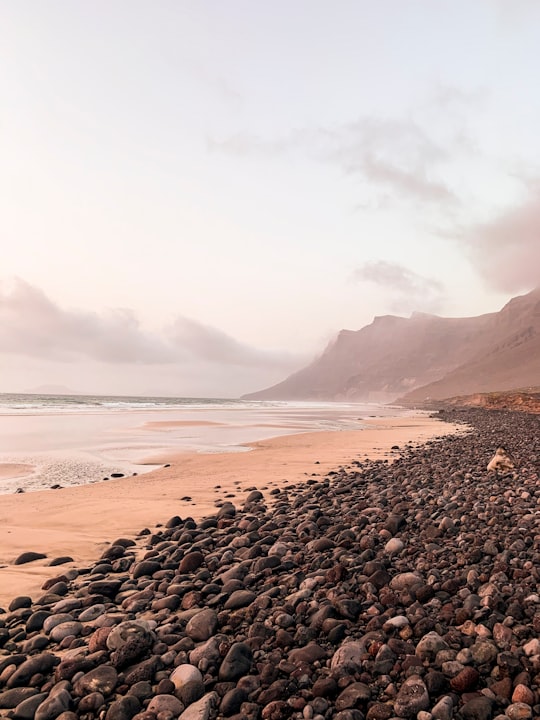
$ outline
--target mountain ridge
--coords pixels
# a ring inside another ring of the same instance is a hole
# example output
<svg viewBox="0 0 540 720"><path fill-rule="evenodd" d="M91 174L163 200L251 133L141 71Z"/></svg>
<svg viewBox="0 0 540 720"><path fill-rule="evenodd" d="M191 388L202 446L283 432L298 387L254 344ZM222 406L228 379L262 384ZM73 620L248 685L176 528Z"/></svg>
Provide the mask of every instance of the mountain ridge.
<svg viewBox="0 0 540 720"><path fill-rule="evenodd" d="M356 331L342 330L310 364L279 383L263 390L243 396L247 399L322 400L397 402L407 405L414 405L427 400L540 384L540 287L524 295L513 298L499 311L466 318L449 318L416 312L408 318L391 315L376 316L371 323Z"/></svg>

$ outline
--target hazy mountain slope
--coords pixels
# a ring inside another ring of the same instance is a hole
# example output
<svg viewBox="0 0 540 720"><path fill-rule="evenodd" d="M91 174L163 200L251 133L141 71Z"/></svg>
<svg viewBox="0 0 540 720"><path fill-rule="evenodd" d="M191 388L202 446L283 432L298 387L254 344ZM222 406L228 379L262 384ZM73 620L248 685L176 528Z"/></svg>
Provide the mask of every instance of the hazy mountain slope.
<svg viewBox="0 0 540 720"><path fill-rule="evenodd" d="M407 394L399 400L407 404L424 401L428 398L439 399L460 395L498 390L505 390L538 385L540 381L540 290L536 290L527 295L512 299L496 316L490 345L486 350L447 374L442 379L419 388Z"/></svg>
<svg viewBox="0 0 540 720"><path fill-rule="evenodd" d="M338 336L314 362L275 386L247 396L252 399L312 399L391 400L409 390L439 379L484 348L488 342L494 313L473 318L446 318L416 313L410 318L390 316L378 317L369 325L356 332L343 330Z"/></svg>
<svg viewBox="0 0 540 720"><path fill-rule="evenodd" d="M357 331L343 330L318 359L278 384L244 397L252 399L278 399L384 401L397 400L409 405L421 402L428 398L434 399L493 390L502 390L540 384L540 287L529 294L512 299L500 312L467 318L446 318L416 313L409 318L390 316L378 317L369 325Z"/></svg>

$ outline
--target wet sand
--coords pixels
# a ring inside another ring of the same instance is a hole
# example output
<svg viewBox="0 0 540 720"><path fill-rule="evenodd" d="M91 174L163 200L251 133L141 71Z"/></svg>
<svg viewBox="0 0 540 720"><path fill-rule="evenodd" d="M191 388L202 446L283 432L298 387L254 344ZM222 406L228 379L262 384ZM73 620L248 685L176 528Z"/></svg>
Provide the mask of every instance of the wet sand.
<svg viewBox="0 0 540 720"><path fill-rule="evenodd" d="M11 463L5 462L0 464L0 480L9 479L13 479L30 475L34 471L34 466L22 463Z"/></svg>
<svg viewBox="0 0 540 720"><path fill-rule="evenodd" d="M144 528L151 529L175 515L199 519L215 512L217 502L226 498L237 504L242 504L248 489L258 488L268 499L270 490L324 475L355 460L397 457L397 452L391 449L393 445L417 444L456 430L456 426L425 417L410 417L366 419L367 429L285 435L249 444L252 452L202 454L194 453L167 454L147 458L145 462L171 466L133 477L127 477L94 484L22 494L0 495L0 607L5 607L16 595L30 595L34 600L42 594L41 586L47 578L59 575L68 565L48 567L53 558L69 555L78 566L97 559L110 543L119 537L134 537ZM28 551L44 553L48 558L23 565L12 565L18 555Z"/></svg>

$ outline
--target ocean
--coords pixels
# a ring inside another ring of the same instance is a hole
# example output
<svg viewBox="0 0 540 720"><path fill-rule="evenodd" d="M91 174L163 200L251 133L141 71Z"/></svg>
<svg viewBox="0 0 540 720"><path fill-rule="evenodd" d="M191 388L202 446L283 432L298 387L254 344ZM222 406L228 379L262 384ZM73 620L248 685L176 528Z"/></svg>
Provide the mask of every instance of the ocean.
<svg viewBox="0 0 540 720"><path fill-rule="evenodd" d="M211 453L250 451L249 443L286 434L317 431L335 431L361 428L363 418L407 414L405 410L394 407L371 404L319 402L247 401L238 399L76 395L0 394L0 494L107 481L113 474L131 475L142 473L161 466L170 456L183 452Z"/></svg>

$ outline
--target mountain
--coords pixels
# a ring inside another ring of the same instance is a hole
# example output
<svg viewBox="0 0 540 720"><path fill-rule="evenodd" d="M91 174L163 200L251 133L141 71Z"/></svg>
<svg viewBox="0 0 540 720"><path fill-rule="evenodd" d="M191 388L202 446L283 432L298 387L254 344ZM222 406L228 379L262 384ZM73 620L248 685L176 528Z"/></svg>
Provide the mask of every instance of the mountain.
<svg viewBox="0 0 540 720"><path fill-rule="evenodd" d="M466 318L446 318L416 312L409 318L390 316L377 317L371 324L357 331L343 330L310 365L270 388L245 396L246 399L329 400L373 401L384 402L396 401L414 405L426 400L496 390L501 390L540 384L540 287L527 295L513 299L499 312Z"/></svg>
<svg viewBox="0 0 540 720"><path fill-rule="evenodd" d="M540 385L540 287L528 294L513 299L496 315L489 346L438 380L410 392L400 399L405 404L413 404L428 399L441 399L461 395L509 390Z"/></svg>

